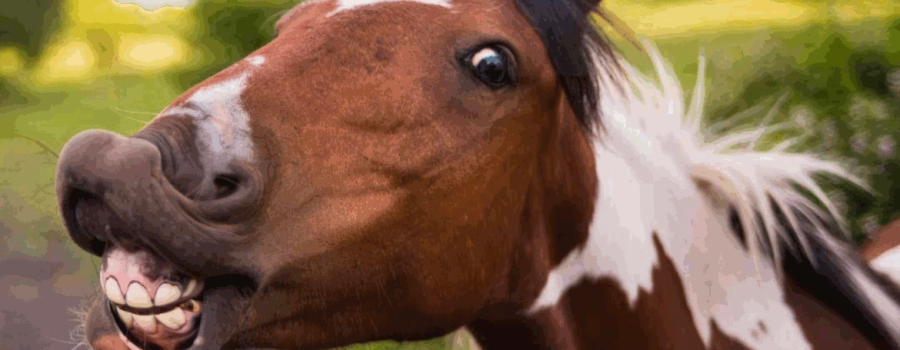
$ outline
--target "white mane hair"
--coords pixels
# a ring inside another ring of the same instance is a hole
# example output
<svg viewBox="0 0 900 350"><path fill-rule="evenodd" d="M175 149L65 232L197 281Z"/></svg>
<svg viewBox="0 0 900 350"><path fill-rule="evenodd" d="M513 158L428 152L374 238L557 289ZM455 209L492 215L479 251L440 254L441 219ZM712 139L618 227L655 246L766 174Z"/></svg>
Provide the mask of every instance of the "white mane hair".
<svg viewBox="0 0 900 350"><path fill-rule="evenodd" d="M593 141L600 187L588 240L553 270L530 312L554 305L566 290L586 278L612 277L618 281L633 306L640 290L653 291L652 273L659 260L652 238L655 234L678 271L695 325L707 347L711 340L711 321L716 321L722 331L753 349L807 349L811 347L785 298L784 281L781 251L785 248L795 256L803 257L815 268L817 262L828 262L838 271L829 279L840 279L850 286L841 292L876 319L889 341L900 346L900 307L877 282L852 248L828 231L837 228L846 233L844 219L813 177L817 174L828 175L867 188L866 184L836 163L816 154L788 152L795 139L761 151L758 142L762 136L783 126L762 125L753 130L712 135L703 120L705 61L701 54L696 86L688 108L678 78L650 41L643 42L660 82L653 81L620 58L621 72L607 71L599 77L601 99L599 106L604 126ZM729 218L736 211L745 242L741 241ZM770 333L760 338L757 323L765 322ZM801 189L811 193L813 200L802 194Z"/></svg>
<svg viewBox="0 0 900 350"><path fill-rule="evenodd" d="M632 127L639 125L644 138L649 142L659 142L668 157L681 166L680 170L695 182L708 185L738 210L750 250L757 257L766 254L758 244L764 243L770 246L776 266L780 258L778 234L784 236L786 242L799 241L803 252L810 260L816 261L806 235L788 236L802 231L797 212L787 209L792 208L818 228L811 233L827 240L831 238L823 218L832 218L845 230L846 221L813 177L817 174L832 176L870 190L866 183L823 155L810 153L792 153L787 151L799 139L789 139L767 150L759 150L758 143L767 133L784 129L784 125L760 125L757 129L736 132L729 130L723 135L708 134L707 130L722 130L715 125L706 127L703 120L705 85L705 57L700 56L697 79L689 108L685 112L684 97L678 78L651 42L645 40L644 45L661 82L658 86L627 62L621 63L625 75L614 80L630 82L631 86L614 85L611 78L602 80L604 102L618 100L618 103L608 103L602 114L617 119L618 132L633 132ZM779 227L776 219L776 208L787 216L792 233ZM825 210L798 192L797 187L808 190L824 206ZM624 116L618 108L623 106L631 112ZM622 105L621 97L630 102ZM631 120L618 120L624 117Z"/></svg>

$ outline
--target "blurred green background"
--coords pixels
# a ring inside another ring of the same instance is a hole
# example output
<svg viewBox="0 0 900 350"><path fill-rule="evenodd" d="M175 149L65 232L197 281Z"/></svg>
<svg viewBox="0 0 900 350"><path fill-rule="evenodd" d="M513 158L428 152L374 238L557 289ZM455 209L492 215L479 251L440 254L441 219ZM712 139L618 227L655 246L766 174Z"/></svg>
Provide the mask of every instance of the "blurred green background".
<svg viewBox="0 0 900 350"><path fill-rule="evenodd" d="M87 128L103 128L126 134L135 132L180 93L254 50L272 38L274 22L297 0L199 0L187 8L165 7L151 11L106 0L8 0L0 4L0 350L78 348L79 330L72 310L83 308L96 290L98 260L78 251L66 236L56 212L53 179L56 155L68 138ZM731 118L729 128L756 127L773 107L778 107L770 122L796 127L765 138L763 146L790 136L807 136L800 148L822 152L841 161L873 184L875 195L834 184L829 193L847 217L857 243L899 215L900 184L892 181L900 166L896 145L900 128L900 4L894 0L796 1L782 0L660 1L606 0L603 5L639 35L653 40L676 70L688 92L693 88L701 49L707 60L707 113L713 122ZM355 349L468 349L468 337L462 333L428 341L402 344L388 342L360 345ZM648 68L649 60L614 34L623 53L640 67Z"/></svg>

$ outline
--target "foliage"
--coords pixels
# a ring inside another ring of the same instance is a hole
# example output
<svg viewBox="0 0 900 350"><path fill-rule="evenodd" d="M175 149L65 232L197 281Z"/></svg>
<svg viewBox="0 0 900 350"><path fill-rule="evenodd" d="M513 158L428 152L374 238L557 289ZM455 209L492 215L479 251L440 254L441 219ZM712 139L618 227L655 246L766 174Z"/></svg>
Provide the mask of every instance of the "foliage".
<svg viewBox="0 0 900 350"><path fill-rule="evenodd" d="M711 110L711 115L717 117L730 116L765 103L773 96L789 96L788 102L781 111L782 121L789 121L800 127L812 127L814 131L806 130L809 136L803 146L816 149L843 161L851 170L870 182L875 192L868 193L847 184L836 184L832 193L849 219L857 224L851 225L854 240L859 244L868 236L863 221L889 222L895 219L900 211L900 202L892 199L900 195L900 184L896 184L892 176L900 165L894 143L900 139L900 120L890 117L900 115L900 93L889 85L897 83L898 65L890 63L895 53L878 46L854 46L846 37L829 25L814 25L786 39L776 39L772 46L789 48L801 45L813 45L812 50L805 54L792 57L786 51L772 50L757 59L762 62L769 62L774 67L756 72L728 104L723 104ZM900 43L900 19L894 21L887 36L887 43Z"/></svg>
<svg viewBox="0 0 900 350"><path fill-rule="evenodd" d="M60 27L61 8L62 0L32 0L30 1L18 1L14 7L8 4L0 11L0 47L12 46L22 49L31 58L37 57L53 35Z"/></svg>
<svg viewBox="0 0 900 350"><path fill-rule="evenodd" d="M29 58L28 62L33 63L35 58L40 55L47 43L60 28L61 0L34 0L17 2L15 6L7 5L2 7L0 14L0 47L12 47L22 51ZM21 104L30 102L34 102L34 97L22 90L15 84L6 79L0 77L0 106L15 103ZM4 130L4 120L0 120L0 130Z"/></svg>
<svg viewBox="0 0 900 350"><path fill-rule="evenodd" d="M210 64L177 73L177 84L182 88L187 88L196 84L226 67L232 63L246 56L275 37L274 25L279 17L297 2L293 0L242 0L238 1L224 0L203 0L197 2L191 9L192 15L202 20L188 38L204 51L205 61Z"/></svg>

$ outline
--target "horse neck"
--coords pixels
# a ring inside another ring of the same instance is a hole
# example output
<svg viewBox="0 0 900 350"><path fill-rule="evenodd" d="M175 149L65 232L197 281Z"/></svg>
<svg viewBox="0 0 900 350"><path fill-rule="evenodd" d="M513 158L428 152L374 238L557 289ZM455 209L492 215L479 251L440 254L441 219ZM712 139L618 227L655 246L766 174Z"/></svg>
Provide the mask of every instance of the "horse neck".
<svg viewBox="0 0 900 350"><path fill-rule="evenodd" d="M553 126L557 130L543 146L538 164L538 173L527 192L525 208L520 219L522 231L519 237L518 253L510 258L509 276L504 293L510 296L508 302L491 306L482 312L481 317L467 326L483 349L569 349L576 339L573 333L575 322L561 305L538 315L525 315L524 311L540 291L552 269L574 250L583 245L587 238L596 195L597 181L596 173L585 169L594 169L594 159L589 137L573 118L564 118L572 112L560 98L560 117Z"/></svg>
<svg viewBox="0 0 900 350"><path fill-rule="evenodd" d="M595 155L586 135L567 131L564 123L559 139L549 142L540 177L530 191L522 226L528 229L523 238L521 254L512 259L512 271L530 271L512 278L508 288L519 301L493 309L467 326L484 349L600 349L604 348L665 349L724 349L765 348L814 349L871 348L865 337L815 295L816 291L801 287L789 279L783 284L777 283L772 266L765 261L757 261L766 278L757 281L760 271L746 271L753 261L729 227L728 209L715 196L701 195L702 186L696 188L695 198L701 203L680 206L685 210L700 210L693 213L679 213L693 218L693 224L706 232L653 232L645 239L634 236L634 232L616 232L616 213L606 216L595 213L614 205L625 206L621 199L637 193L619 192L601 182L604 172L584 171L613 164L594 164L604 155ZM555 273L557 277L574 279L551 305L532 312L522 306L523 295L542 298ZM589 254L601 255L605 252L618 257L599 262L603 271L591 271L583 259ZM782 342L775 348L760 339L787 335L803 345ZM767 294L757 289L741 295L745 284L770 286ZM763 306L762 314L744 310L744 303ZM566 271L566 264L582 269L578 277ZM679 234L694 235L687 244L679 243ZM790 315L772 315L773 306L780 307ZM705 271L685 271L691 265ZM679 203L665 203L664 207L675 208ZM618 169L608 169L605 173L612 176ZM616 198L620 203L603 203Z"/></svg>
<svg viewBox="0 0 900 350"><path fill-rule="evenodd" d="M696 293L703 286L689 285L678 265L669 254L659 234L653 234L651 243L657 257L647 256L637 264L653 264L650 284L651 288L638 290L636 295L630 295L620 278L614 276L588 277L566 289L557 302L534 313L517 312L498 317L477 320L467 326L484 349L764 349L765 345L755 344L735 335L745 329L738 329L745 323L752 337L760 339L778 334L785 326L769 320L763 321L763 315L755 322L744 322L745 316L754 317L754 312L735 316L734 322L723 321L724 317L701 316L709 326L707 340L696 325L695 316L696 306L689 305L690 293ZM789 320L799 333L791 334L802 340L803 344L789 344L783 348L836 349L874 349L863 334L827 305L833 305L832 301L823 300L821 294L829 286L811 284L801 285L788 277L781 288L783 304L788 306L795 319ZM552 264L551 255L546 255L543 266L557 266L564 263ZM757 302L767 302L772 300L744 300L748 305L735 305L742 308ZM719 272L722 277L729 277L733 272ZM759 298L771 298L762 294Z"/></svg>
<svg viewBox="0 0 900 350"><path fill-rule="evenodd" d="M716 321L711 322L712 337L709 346L705 345L696 329L691 326L692 319L680 281L673 272L674 266L670 260L664 259L654 274L654 281L660 288L655 292L641 292L638 302L632 305L615 279L604 278L594 281L586 281L569 290L558 304L530 316L500 321L477 321L467 326L484 349L574 349L748 349L753 348L724 332ZM791 284L786 294L787 298L797 312L798 321L805 325L804 330L813 349L875 349L857 330L830 310L823 307L819 300ZM760 337L772 331L763 324L759 324L756 331Z"/></svg>

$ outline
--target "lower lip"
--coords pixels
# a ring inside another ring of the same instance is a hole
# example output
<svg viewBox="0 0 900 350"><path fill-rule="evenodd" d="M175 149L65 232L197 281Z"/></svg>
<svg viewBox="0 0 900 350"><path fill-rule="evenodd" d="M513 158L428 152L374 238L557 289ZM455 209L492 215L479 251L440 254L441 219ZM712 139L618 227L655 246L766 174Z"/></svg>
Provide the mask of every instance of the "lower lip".
<svg viewBox="0 0 900 350"><path fill-rule="evenodd" d="M187 346L182 346L178 348L188 348L190 344L193 344L199 333L201 319L203 315L195 314L197 315L177 330L167 329L168 334L167 337L183 337L182 343L189 345ZM115 307L112 303L107 302L109 312L115 323L120 335L131 350L143 350L134 344L143 343L132 334L130 329L126 328L121 319L116 314ZM157 325L157 331L147 335L156 335L159 331L159 327L165 327L161 325Z"/></svg>

